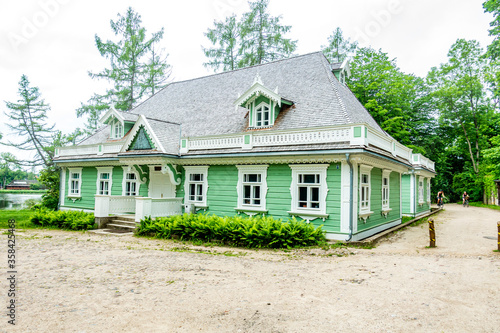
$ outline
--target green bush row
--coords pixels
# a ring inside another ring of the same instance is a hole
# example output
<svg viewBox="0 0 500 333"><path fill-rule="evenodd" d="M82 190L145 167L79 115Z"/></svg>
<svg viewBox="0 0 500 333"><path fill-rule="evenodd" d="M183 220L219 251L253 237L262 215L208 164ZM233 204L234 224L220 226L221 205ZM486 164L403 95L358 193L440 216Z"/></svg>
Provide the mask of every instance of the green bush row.
<svg viewBox="0 0 500 333"><path fill-rule="evenodd" d="M164 239L177 238L184 240L198 240L206 242L219 242L235 246L241 246L251 248L287 248L316 245L325 241L324 233L320 226L316 228L311 224L299 221L294 218L286 222L268 217L243 217L239 216L229 217L220 217L215 215L201 214L186 214L177 216L158 218L154 220L149 217L142 220L137 231L137 235L151 236Z"/></svg>
<svg viewBox="0 0 500 333"><path fill-rule="evenodd" d="M94 214L81 211L53 211L42 207L34 211L30 217L30 220L33 224L46 227L53 227L72 230L87 230L95 228Z"/></svg>

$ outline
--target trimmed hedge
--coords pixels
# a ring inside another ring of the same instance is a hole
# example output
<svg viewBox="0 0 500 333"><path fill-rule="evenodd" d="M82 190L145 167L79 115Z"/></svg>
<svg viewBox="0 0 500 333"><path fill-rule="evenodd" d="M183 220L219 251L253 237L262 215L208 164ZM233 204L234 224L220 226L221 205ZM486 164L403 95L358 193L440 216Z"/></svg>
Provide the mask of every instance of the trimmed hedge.
<svg viewBox="0 0 500 333"><path fill-rule="evenodd" d="M218 242L230 245L252 248L287 248L318 245L326 240L320 225L317 229L311 224L299 221L294 218L285 222L268 217L243 217L239 216L229 217L220 217L215 215L201 214L185 214L176 216L158 218L154 220L149 217L142 220L136 234L164 239L177 238L184 240L197 240L207 242Z"/></svg>
<svg viewBox="0 0 500 333"><path fill-rule="evenodd" d="M34 224L39 226L73 230L87 230L95 228L95 223L94 214L81 211L54 211L44 208L40 208L35 210L33 214L30 217L30 221Z"/></svg>

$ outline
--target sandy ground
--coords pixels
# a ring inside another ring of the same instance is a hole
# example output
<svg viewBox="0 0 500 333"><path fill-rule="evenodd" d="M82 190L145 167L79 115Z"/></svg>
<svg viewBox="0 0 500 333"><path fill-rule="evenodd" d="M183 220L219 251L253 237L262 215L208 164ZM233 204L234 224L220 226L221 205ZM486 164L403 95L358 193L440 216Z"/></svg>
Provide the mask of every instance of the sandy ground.
<svg viewBox="0 0 500 333"><path fill-rule="evenodd" d="M1 315L0 332L412 332L500 332L500 253L496 253L496 224L500 219L499 211L447 204L445 211L435 216L438 248L428 249L428 230L426 225L407 228L390 236L373 249L307 250L277 251L193 246L178 242L138 238L95 235L86 233L42 230L19 231L17 247L18 291L17 326L7 324L8 317ZM7 305L6 260L4 255L0 266L3 303ZM6 235L2 235L3 244L7 243Z"/></svg>

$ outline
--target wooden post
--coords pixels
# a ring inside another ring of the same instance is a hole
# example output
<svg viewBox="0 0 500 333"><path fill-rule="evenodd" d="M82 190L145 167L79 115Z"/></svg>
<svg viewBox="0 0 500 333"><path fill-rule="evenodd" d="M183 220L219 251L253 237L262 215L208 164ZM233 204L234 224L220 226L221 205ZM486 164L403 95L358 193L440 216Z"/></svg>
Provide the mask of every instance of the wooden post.
<svg viewBox="0 0 500 333"><path fill-rule="evenodd" d="M500 253L500 220L498 223L497 221L498 235L498 250Z"/></svg>
<svg viewBox="0 0 500 333"><path fill-rule="evenodd" d="M433 219L429 219L428 221L429 225L429 229L430 245L431 248L436 247L435 242L435 232L434 221Z"/></svg>

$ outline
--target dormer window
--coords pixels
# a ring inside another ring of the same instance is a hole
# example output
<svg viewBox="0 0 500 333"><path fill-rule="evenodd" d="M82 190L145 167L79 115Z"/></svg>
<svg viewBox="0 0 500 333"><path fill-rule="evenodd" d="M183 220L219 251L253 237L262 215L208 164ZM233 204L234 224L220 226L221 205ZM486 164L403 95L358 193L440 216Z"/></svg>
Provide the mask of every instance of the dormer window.
<svg viewBox="0 0 500 333"><path fill-rule="evenodd" d="M261 128L272 127L279 113L282 109L282 104L293 105L292 101L282 98L278 93L278 87L272 90L264 86L260 77L260 75L256 74L253 84L248 90L238 97L234 104L236 108L243 107L249 110L249 128Z"/></svg>
<svg viewBox="0 0 500 333"><path fill-rule="evenodd" d="M261 103L256 109L256 127L270 126L270 110L269 105L265 103Z"/></svg>
<svg viewBox="0 0 500 333"><path fill-rule="evenodd" d="M123 137L123 126L119 120L118 119L114 119L114 120L110 122L110 130L111 128L110 137L112 139L119 139Z"/></svg>

